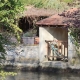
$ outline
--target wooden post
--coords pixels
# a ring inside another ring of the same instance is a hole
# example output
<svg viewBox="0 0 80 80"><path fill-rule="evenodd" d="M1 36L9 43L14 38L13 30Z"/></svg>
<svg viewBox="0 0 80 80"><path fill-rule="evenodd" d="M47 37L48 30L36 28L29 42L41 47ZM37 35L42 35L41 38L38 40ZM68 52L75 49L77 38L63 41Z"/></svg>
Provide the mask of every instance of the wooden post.
<svg viewBox="0 0 80 80"><path fill-rule="evenodd" d="M64 45L62 41L62 53L64 56Z"/></svg>
<svg viewBox="0 0 80 80"><path fill-rule="evenodd" d="M68 41L67 43L67 60L68 58Z"/></svg>
<svg viewBox="0 0 80 80"><path fill-rule="evenodd" d="M65 45L65 58L69 59L68 58L68 42L66 40Z"/></svg>
<svg viewBox="0 0 80 80"><path fill-rule="evenodd" d="M64 48L64 61L65 59L65 55L66 57L65 53L65 49L66 45L65 47L65 42L63 42Z"/></svg>

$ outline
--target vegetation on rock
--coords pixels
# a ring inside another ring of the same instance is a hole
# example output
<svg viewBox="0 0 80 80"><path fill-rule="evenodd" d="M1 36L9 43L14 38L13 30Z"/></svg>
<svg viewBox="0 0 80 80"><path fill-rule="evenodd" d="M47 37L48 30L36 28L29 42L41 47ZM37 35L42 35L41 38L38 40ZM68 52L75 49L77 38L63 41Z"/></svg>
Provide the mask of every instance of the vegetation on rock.
<svg viewBox="0 0 80 80"><path fill-rule="evenodd" d="M79 42L80 44L79 38L80 34L79 36L80 30L79 28L70 28L70 34L72 37L73 38L72 42L75 46L76 53L78 54L78 57L80 57L80 51L79 50L80 46Z"/></svg>
<svg viewBox="0 0 80 80"><path fill-rule="evenodd" d="M20 41L20 35L22 32L22 31L18 26L18 21L19 17L18 19L20 12L24 11L23 10L23 6L20 0L0 0L0 51L1 53L0 54L1 58L4 57L5 49L3 47L3 43L4 45L7 41L7 35L9 38L10 34L12 34L17 37L17 40ZM6 35L5 37L4 33L5 31Z"/></svg>
<svg viewBox="0 0 80 80"><path fill-rule="evenodd" d="M13 76L17 75L17 73L12 72L8 72L0 71L0 77L1 75L0 80L5 80L6 76L10 75Z"/></svg>

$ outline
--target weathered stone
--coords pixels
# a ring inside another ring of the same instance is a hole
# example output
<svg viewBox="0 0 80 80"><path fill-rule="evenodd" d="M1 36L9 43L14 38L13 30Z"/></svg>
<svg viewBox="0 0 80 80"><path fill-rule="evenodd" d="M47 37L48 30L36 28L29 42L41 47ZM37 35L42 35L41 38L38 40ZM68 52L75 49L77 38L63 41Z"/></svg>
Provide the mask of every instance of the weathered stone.
<svg viewBox="0 0 80 80"><path fill-rule="evenodd" d="M30 64L34 66L34 67L36 66L32 64L38 64L39 63L39 59L38 55L39 47L37 46L26 46L22 45L16 46L10 45L6 45L5 48L7 53L5 63L3 64L10 65L8 64L13 64L13 63L17 65L19 64L17 63L24 64L28 64L26 65ZM24 65L23 64L23 66L24 66Z"/></svg>
<svg viewBox="0 0 80 80"><path fill-rule="evenodd" d="M39 54L39 46L28 46L20 45L18 46L6 45L5 50L6 48L7 56L6 54L6 59L7 60L3 61L3 63L5 66L5 68L10 69L14 69L29 70L33 70L48 71L57 72L61 73L66 71L67 72L75 72L74 68L75 69L80 70L80 66L78 62L78 64L74 64L70 61L74 58L72 57L68 62L60 61L46 61L40 62L40 56L42 58Z"/></svg>
<svg viewBox="0 0 80 80"><path fill-rule="evenodd" d="M58 68L62 69L66 69L68 67L67 64L67 63L60 61L45 61L47 62L40 63L40 66L44 68L45 67Z"/></svg>

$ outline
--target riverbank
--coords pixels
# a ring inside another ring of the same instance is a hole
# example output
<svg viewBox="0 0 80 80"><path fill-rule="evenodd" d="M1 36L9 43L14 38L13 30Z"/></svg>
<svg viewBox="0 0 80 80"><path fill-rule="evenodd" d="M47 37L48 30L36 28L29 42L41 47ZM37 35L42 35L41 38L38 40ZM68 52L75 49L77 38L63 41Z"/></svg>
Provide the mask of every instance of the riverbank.
<svg viewBox="0 0 80 80"><path fill-rule="evenodd" d="M50 61L52 62L44 62L39 64L35 63L31 64L22 64L18 63L14 64L4 65L3 69L6 70L12 70L10 71L14 70L25 71L29 71L42 72L46 72L59 73L74 73L79 74L80 73L80 69L79 65L72 65L67 62L57 61L52 61L54 62Z"/></svg>
<svg viewBox="0 0 80 80"><path fill-rule="evenodd" d="M12 70L10 71L14 70L29 71L35 71L48 72L63 73L68 73L66 72L71 73L80 73L80 65L78 59L77 61L70 57L68 60L69 61L63 61L65 60L61 61L57 61L53 60L55 61L50 61L46 60L46 59L41 62L40 59L41 58L42 58L39 54L39 45L33 46L20 45L15 47L15 46L6 45L5 49L6 49L7 52L6 59L5 61L2 61L2 63L0 63L3 67L4 70ZM75 59L77 59L76 57Z"/></svg>

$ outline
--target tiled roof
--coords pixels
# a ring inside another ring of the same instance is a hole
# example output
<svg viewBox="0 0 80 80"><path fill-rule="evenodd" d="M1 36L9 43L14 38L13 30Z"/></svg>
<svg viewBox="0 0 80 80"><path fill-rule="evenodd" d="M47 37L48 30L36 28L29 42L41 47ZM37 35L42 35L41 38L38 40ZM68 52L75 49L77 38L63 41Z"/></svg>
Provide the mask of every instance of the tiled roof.
<svg viewBox="0 0 80 80"><path fill-rule="evenodd" d="M66 19L62 16L56 15L54 15L50 17L37 22L36 25L47 26L55 26L62 25L66 26L68 24L65 24L65 22L67 19L66 17Z"/></svg>
<svg viewBox="0 0 80 80"><path fill-rule="evenodd" d="M55 15L54 15L50 17L37 22L36 25L41 26L58 26L58 27L62 26L66 27L69 26L80 27L80 9L76 8L73 8L69 10L65 12L62 12L64 13L57 15L59 14Z"/></svg>

